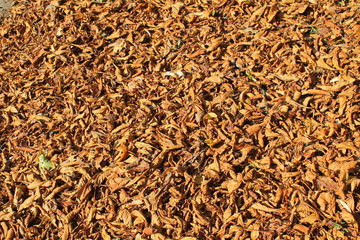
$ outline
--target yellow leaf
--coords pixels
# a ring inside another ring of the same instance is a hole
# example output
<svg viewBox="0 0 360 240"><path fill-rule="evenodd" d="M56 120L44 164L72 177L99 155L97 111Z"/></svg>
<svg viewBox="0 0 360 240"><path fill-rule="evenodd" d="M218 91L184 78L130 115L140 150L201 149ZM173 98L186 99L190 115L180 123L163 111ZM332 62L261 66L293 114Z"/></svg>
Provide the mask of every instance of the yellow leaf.
<svg viewBox="0 0 360 240"><path fill-rule="evenodd" d="M236 180L231 179L225 182L225 186L230 194L234 192L238 189L239 189L239 188L241 184L242 183Z"/></svg>
<svg viewBox="0 0 360 240"><path fill-rule="evenodd" d="M126 128L130 126L132 124L128 123L126 123L119 125L119 126L112 130L111 134L117 133L117 132L121 131L121 130Z"/></svg>
<svg viewBox="0 0 360 240"><path fill-rule="evenodd" d="M251 135L258 133L260 130L264 125L262 122L261 124L259 124L253 125L247 128L246 131Z"/></svg>
<svg viewBox="0 0 360 240"><path fill-rule="evenodd" d="M209 119L216 119L217 118L217 114L213 112L208 112L210 113L205 114L203 117L204 120Z"/></svg>
<svg viewBox="0 0 360 240"><path fill-rule="evenodd" d="M51 119L49 117L42 115L37 114L29 116L28 121L32 123L39 121L40 122L49 122Z"/></svg>
<svg viewBox="0 0 360 240"><path fill-rule="evenodd" d="M253 224L248 227L251 229L252 229L250 236L250 239L253 240L259 239L260 232L258 231L260 228L260 224L256 223Z"/></svg>
<svg viewBox="0 0 360 240"><path fill-rule="evenodd" d="M160 233L154 233L156 234L152 234L151 237L152 240L166 240L167 238L163 235Z"/></svg>
<svg viewBox="0 0 360 240"><path fill-rule="evenodd" d="M122 145L118 147L117 146L116 151L118 151L117 155L115 157L114 161L116 162L120 162L124 160L128 155L127 147L123 145Z"/></svg>
<svg viewBox="0 0 360 240"><path fill-rule="evenodd" d="M352 192L360 186L360 179L351 179L350 182L351 190Z"/></svg>
<svg viewBox="0 0 360 240"><path fill-rule="evenodd" d="M329 170L336 171L340 171L340 173L339 178L343 180L344 178L345 180L346 175L349 171L350 169L354 169L358 163L358 161L337 161L329 164Z"/></svg>
<svg viewBox="0 0 360 240"><path fill-rule="evenodd" d="M356 223L358 222L355 219L353 214L347 211L341 211L343 212L339 213L342 218L345 222L349 224Z"/></svg>
<svg viewBox="0 0 360 240"><path fill-rule="evenodd" d="M104 227L101 232L102 239L107 240L111 240L111 237L110 236L106 231Z"/></svg>
<svg viewBox="0 0 360 240"><path fill-rule="evenodd" d="M268 23L269 22L271 22L275 17L278 12L278 8L276 4L274 4L274 5L270 7L269 12L267 16Z"/></svg>
<svg viewBox="0 0 360 240"><path fill-rule="evenodd" d="M112 34L106 37L106 39L110 40L113 39L119 38L121 35L119 31L120 30L113 32Z"/></svg>
<svg viewBox="0 0 360 240"><path fill-rule="evenodd" d="M340 205L350 213L352 213L352 211L350 207L349 207L347 203L339 199L338 202L339 204L340 202Z"/></svg>
<svg viewBox="0 0 360 240"><path fill-rule="evenodd" d="M131 215L135 218L133 222L133 223L135 226L141 224L146 224L147 222L146 218L145 217L141 212L137 210L133 210L131 213Z"/></svg>
<svg viewBox="0 0 360 240"><path fill-rule="evenodd" d="M33 204L36 204L34 203L35 201L36 195L33 195L29 197L19 206L19 210L17 211L20 211L29 207Z"/></svg>
<svg viewBox="0 0 360 240"><path fill-rule="evenodd" d="M302 95L310 94L319 95L329 95L331 94L327 91L315 89L309 89L304 91L303 90Z"/></svg>
<svg viewBox="0 0 360 240"><path fill-rule="evenodd" d="M259 203L256 203L252 205L251 208L252 208L266 212L283 212L283 210L279 209L271 208L263 205Z"/></svg>
<svg viewBox="0 0 360 240"><path fill-rule="evenodd" d="M212 139L207 139L203 141L209 146L212 147L222 141L220 139L210 140Z"/></svg>
<svg viewBox="0 0 360 240"><path fill-rule="evenodd" d="M222 79L218 76L212 76L205 78L205 80L203 81L214 83L219 83L217 84L222 83Z"/></svg>
<svg viewBox="0 0 360 240"><path fill-rule="evenodd" d="M295 172L281 172L281 176L284 178L288 178L297 176L301 174L301 172L299 171Z"/></svg>
<svg viewBox="0 0 360 240"><path fill-rule="evenodd" d="M13 106L8 106L7 108L3 109L3 111L8 112L14 113L18 113L18 110Z"/></svg>
<svg viewBox="0 0 360 240"><path fill-rule="evenodd" d="M335 210L336 206L335 201L335 196L331 193L327 192L324 192L320 193L317 199L317 202L320 207L321 210L330 214L335 214Z"/></svg>
<svg viewBox="0 0 360 240"><path fill-rule="evenodd" d="M337 69L333 68L326 63L323 57L321 57L321 58L316 61L318 62L316 62L319 67L321 67L331 70L335 70Z"/></svg>
<svg viewBox="0 0 360 240"><path fill-rule="evenodd" d="M223 217L225 221L229 219L231 217L232 213L232 211L230 207L228 207L224 212Z"/></svg>
<svg viewBox="0 0 360 240"><path fill-rule="evenodd" d="M319 216L316 212L308 216L301 219L300 220L301 223L306 223L313 224L317 221L319 220Z"/></svg>
<svg viewBox="0 0 360 240"><path fill-rule="evenodd" d="M296 231L297 230L303 233L308 234L309 230L309 228L305 226L300 224L297 224L293 227Z"/></svg>
<svg viewBox="0 0 360 240"><path fill-rule="evenodd" d="M4 68L1 66L0 67L0 74L5 73L6 72Z"/></svg>
<svg viewBox="0 0 360 240"><path fill-rule="evenodd" d="M344 142L342 143L335 144L335 147L339 149L344 149L353 150L357 152L360 150L356 147L354 145L352 142Z"/></svg>
<svg viewBox="0 0 360 240"><path fill-rule="evenodd" d="M222 44L223 38L224 37L218 37L220 38L213 39L211 44L207 49L207 51L211 52L215 50Z"/></svg>
<svg viewBox="0 0 360 240"><path fill-rule="evenodd" d="M128 226L132 226L133 222L132 224L132 219L131 214L128 210L124 209L125 210L120 210L118 216L119 216L119 220L121 220L124 224Z"/></svg>

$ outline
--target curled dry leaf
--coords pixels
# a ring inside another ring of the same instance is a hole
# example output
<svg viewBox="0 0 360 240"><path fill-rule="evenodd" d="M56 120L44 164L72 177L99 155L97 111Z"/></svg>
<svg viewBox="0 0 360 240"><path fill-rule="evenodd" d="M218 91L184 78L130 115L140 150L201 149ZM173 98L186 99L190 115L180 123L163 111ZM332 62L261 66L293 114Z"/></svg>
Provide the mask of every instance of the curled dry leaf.
<svg viewBox="0 0 360 240"><path fill-rule="evenodd" d="M12 14L1 20L0 42L0 235L5 239L183 239L302 239L305 235L312 239L356 239L359 231L355 213L360 208L358 195L359 185L360 110L359 103L360 55L357 1L296 0L210 1L124 1L120 0L70 1L17 1L12 8ZM324 225L333 222L339 225L334 227Z"/></svg>

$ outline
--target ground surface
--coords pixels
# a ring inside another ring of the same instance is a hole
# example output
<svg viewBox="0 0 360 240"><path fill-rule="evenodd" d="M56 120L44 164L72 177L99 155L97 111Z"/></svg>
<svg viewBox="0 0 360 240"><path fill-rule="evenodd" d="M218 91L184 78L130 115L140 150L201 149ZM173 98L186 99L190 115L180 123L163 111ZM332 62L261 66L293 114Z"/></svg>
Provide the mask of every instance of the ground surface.
<svg viewBox="0 0 360 240"><path fill-rule="evenodd" d="M360 99L359 84L360 40L359 4L354 1L291 0L273 1L256 0L218 1L195 0L181 1L47 1L16 1L11 14L0 26L0 239L333 239L357 239L359 231L359 196Z"/></svg>
<svg viewBox="0 0 360 240"><path fill-rule="evenodd" d="M0 0L0 18L3 17L8 17L11 10L11 5L12 5L10 0Z"/></svg>

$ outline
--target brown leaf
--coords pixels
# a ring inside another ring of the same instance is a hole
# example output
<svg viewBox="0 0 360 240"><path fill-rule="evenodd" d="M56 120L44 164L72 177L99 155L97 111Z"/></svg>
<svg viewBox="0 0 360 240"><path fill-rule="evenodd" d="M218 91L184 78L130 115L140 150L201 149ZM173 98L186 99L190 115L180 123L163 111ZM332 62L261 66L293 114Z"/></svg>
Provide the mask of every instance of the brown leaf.
<svg viewBox="0 0 360 240"><path fill-rule="evenodd" d="M296 224L294 227L294 229L300 231L301 233L308 234L310 230L309 228L305 226L300 224Z"/></svg>
<svg viewBox="0 0 360 240"><path fill-rule="evenodd" d="M25 200L23 201L25 202L22 202L18 209L20 210L18 211L24 210L22 209L26 209L35 204L35 203L37 196L35 195L33 195L29 197Z"/></svg>
<svg viewBox="0 0 360 240"><path fill-rule="evenodd" d="M332 70L336 70L336 69L328 65L325 61L323 57L321 57L317 60L316 64L320 67L322 67L326 69Z"/></svg>
<svg viewBox="0 0 360 240"><path fill-rule="evenodd" d="M320 220L319 215L317 213L313 213L301 219L300 220L301 224L302 223L314 224L315 222Z"/></svg>
<svg viewBox="0 0 360 240"><path fill-rule="evenodd" d="M251 208L252 208L263 211L268 212L275 212L279 213L283 211L282 209L277 209L265 206L259 203L256 203L252 205Z"/></svg>
<svg viewBox="0 0 360 240"><path fill-rule="evenodd" d="M111 238L109 234L107 233L105 228L103 228L101 232L101 235L102 239L107 240L111 240Z"/></svg>
<svg viewBox="0 0 360 240"><path fill-rule="evenodd" d="M211 41L211 45L206 49L208 52L211 52L217 49L223 42L223 37L219 37L219 38L214 39Z"/></svg>
<svg viewBox="0 0 360 240"><path fill-rule="evenodd" d="M356 148L352 142L342 142L344 143L339 143L335 144L335 147L339 149L347 149L352 150L356 152L359 152L359 149L357 147Z"/></svg>
<svg viewBox="0 0 360 240"><path fill-rule="evenodd" d="M319 95L330 95L330 93L326 91L322 90L314 89L310 89L308 90L302 91L301 94L304 95L310 94Z"/></svg>

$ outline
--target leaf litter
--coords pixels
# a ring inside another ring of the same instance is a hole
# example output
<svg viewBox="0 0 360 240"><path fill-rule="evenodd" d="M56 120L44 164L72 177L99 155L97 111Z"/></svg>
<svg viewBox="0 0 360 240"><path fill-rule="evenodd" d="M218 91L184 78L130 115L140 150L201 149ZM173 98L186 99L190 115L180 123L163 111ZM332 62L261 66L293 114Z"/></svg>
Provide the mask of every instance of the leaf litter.
<svg viewBox="0 0 360 240"><path fill-rule="evenodd" d="M292 0L272 1L261 0L185 1L126 1L116 0L53 1L14 1L11 15L1 21L0 98L0 155L1 159L0 230L4 239L178 239L186 240L205 239L355 239L359 234L359 149L360 145L359 80L360 39L359 8L357 1Z"/></svg>

